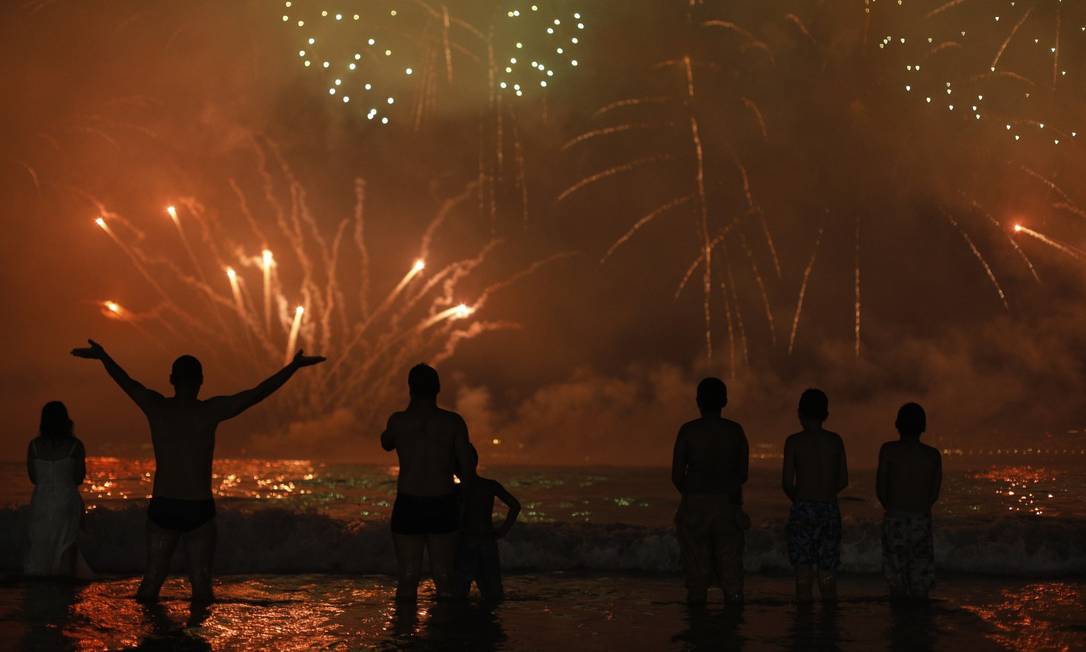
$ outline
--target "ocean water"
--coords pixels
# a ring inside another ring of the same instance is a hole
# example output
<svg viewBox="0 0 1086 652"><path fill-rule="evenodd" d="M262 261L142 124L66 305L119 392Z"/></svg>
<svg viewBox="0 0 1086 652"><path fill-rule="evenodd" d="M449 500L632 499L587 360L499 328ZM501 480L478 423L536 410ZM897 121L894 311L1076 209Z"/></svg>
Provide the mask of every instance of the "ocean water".
<svg viewBox="0 0 1086 652"><path fill-rule="evenodd" d="M393 568L387 522L395 492L396 467L326 463L300 460L224 460L216 461L213 482L220 514L220 542L217 568L222 572L253 573L302 572L388 572ZM502 544L503 563L513 571L563 570L676 572L680 564L671 524L678 500L666 469L483 467L479 473L500 480L524 505L519 524ZM1039 577L1086 573L1086 459L1077 457L948 459L942 494L935 513L937 564L944 571ZM137 572L141 567L144 512L151 484L153 461L90 457L83 491L88 508L83 548L92 566L107 572ZM753 466L743 499L754 524L748 538L746 561L749 572L788 571L783 528L789 504L780 490L777 462L764 460ZM854 469L841 500L844 522L843 567L846 572L878 572L880 565L880 509L874 497L874 471ZM0 507L0 549L4 571L17 570L23 520L31 489L22 464L8 462L0 466L0 482L9 490Z"/></svg>
<svg viewBox="0 0 1086 652"><path fill-rule="evenodd" d="M131 600L144 559L143 530L153 467L152 461L90 457L83 491L88 510L80 547L103 579L87 584L22 580L17 576L31 486L22 463L0 463L0 572L0 649L428 649L577 650L812 649L935 649L1086 650L1086 458L1032 456L947 457L943 493L935 514L939 580L930 606L898 607L888 603L880 576L880 511L873 495L874 472L855 469L841 503L844 520L842 598L837 607L793 605L783 528L789 505L779 489L778 460L756 461L743 497L754 524L746 542L747 602L740 610L718 605L692 611L682 604L679 554L671 523L678 500L666 469L482 467L481 474L500 480L524 505L521 521L500 544L509 600L493 610L476 604L442 605L424 597L415 609L397 609L392 601L394 560L387 521L395 491L396 468L297 460L217 460L214 483L219 509L219 544L215 561L218 601L207 610L190 607L183 579L170 579L159 607L141 607ZM175 571L184 572L183 554L177 554Z"/></svg>

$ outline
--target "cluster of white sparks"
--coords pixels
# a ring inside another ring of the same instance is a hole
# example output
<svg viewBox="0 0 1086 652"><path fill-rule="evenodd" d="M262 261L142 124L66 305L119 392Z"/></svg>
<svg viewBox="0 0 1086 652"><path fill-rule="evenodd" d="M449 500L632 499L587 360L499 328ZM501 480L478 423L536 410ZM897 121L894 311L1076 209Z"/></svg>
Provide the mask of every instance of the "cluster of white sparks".
<svg viewBox="0 0 1086 652"><path fill-rule="evenodd" d="M408 14L394 2L373 3L363 13L311 8L307 0L285 0L281 21L295 28L300 37L297 57L303 68L323 73L327 94L334 101L356 108L362 118L384 125L389 124L405 83L416 79L420 96L415 105L416 123L425 106L434 103L433 48L428 47L426 29L412 36L411 31L421 29L409 23L422 15L438 26L439 36L432 40L443 56L444 77L450 84L454 78L453 53L456 49L476 61L487 60L489 69L483 72L499 90L522 97L529 88L546 88L555 82L557 75L581 65L575 54L582 42L585 25L581 11L561 12L549 8L550 3L517 4L503 13L507 22L490 31L490 36L462 19L451 16L447 6L434 7L419 0L409 2L418 12ZM470 44L458 43L451 33L453 26L472 36Z"/></svg>
<svg viewBox="0 0 1086 652"><path fill-rule="evenodd" d="M329 96L348 106L354 97L354 106L361 106L360 115L366 119L385 125L389 124L391 111L396 102L393 90L380 82L373 72L370 61L375 59L388 66L395 67L405 77L412 77L416 67L404 57L405 53L395 49L376 31L369 32L354 44L356 49L344 55L335 48L325 48L323 35L338 24L364 24L360 13L345 13L320 9L318 18L292 17L291 12L299 0L285 0L282 22L295 25L302 35L303 43L297 54L304 68L325 72L329 81L327 92ZM391 8L386 11L390 19L398 18L398 9Z"/></svg>
<svg viewBox="0 0 1086 652"><path fill-rule="evenodd" d="M537 3L518 5L506 11L506 17L513 28L512 54L506 58L502 65L504 74L500 75L499 88L505 91L511 91L519 98L531 87L547 88L558 74L579 66L577 55L585 27L581 12L575 11L567 15L560 15Z"/></svg>
<svg viewBox="0 0 1086 652"><path fill-rule="evenodd" d="M909 62L904 64L904 92L920 97L924 103L974 120L994 122L1013 142L1041 141L1061 146L1079 137L1081 114L1057 115L1042 106L1072 83L1064 50L1070 46L1080 50L1086 46L1086 13L1081 3L1056 0L946 0L923 13L921 34L884 34L878 45L884 49L901 48ZM918 6L917 0L901 0L894 6L901 12ZM956 65L954 57L977 58L977 67Z"/></svg>

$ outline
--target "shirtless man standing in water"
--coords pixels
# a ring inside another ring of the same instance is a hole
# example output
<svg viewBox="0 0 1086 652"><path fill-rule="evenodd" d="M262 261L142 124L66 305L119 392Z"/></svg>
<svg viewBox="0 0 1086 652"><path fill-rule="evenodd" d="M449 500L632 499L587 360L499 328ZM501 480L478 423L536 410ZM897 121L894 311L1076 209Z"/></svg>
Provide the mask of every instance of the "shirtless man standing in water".
<svg viewBox="0 0 1086 652"><path fill-rule="evenodd" d="M200 400L198 394L203 381L202 365L194 356L183 355L173 362L170 379L175 391L174 396L166 397L134 380L94 340L89 340L90 347L72 349L73 356L101 361L109 375L140 408L148 419L155 456L156 467L147 523L147 567L136 596L140 601L155 602L168 573L173 553L179 541L183 539L188 557L192 597L195 602L209 602L213 599L211 568L216 539L215 507L211 489L212 464L216 429L220 422L233 418L269 396L289 380L298 369L324 362L324 357L304 355L300 350L289 364L254 388L232 395Z"/></svg>
<svg viewBox="0 0 1086 652"><path fill-rule="evenodd" d="M836 571L840 562L841 518L836 495L849 485L845 449L841 436L822 427L828 416L828 397L819 389L808 389L801 395L797 413L804 430L788 437L785 444L782 478L782 489L793 503L787 525L789 558L796 571L796 597L801 603L813 600L813 585L816 575L821 597L826 601L836 601Z"/></svg>
<svg viewBox="0 0 1086 652"><path fill-rule="evenodd" d="M688 603L705 604L710 585L719 584L726 602L736 604L743 600L743 568L744 530L749 527L749 520L742 510L742 487L748 479L749 445L740 423L721 417L727 402L727 387L721 379L712 377L703 379L697 387L696 401L701 417L684 424L679 430L673 452L672 483L682 496L675 520L686 579Z"/></svg>
<svg viewBox="0 0 1086 652"><path fill-rule="evenodd" d="M454 597L453 572L459 525L459 502L453 478L455 473L463 483L471 482L475 477L467 428L463 418L456 413L439 408L435 402L441 385L437 371L428 365L420 364L411 369L408 376L410 399L407 409L391 415L380 441L385 451L397 451L399 462L397 494L391 518L391 523L398 566L397 600L409 602L416 600L424 549L428 549L433 577L438 599Z"/></svg>

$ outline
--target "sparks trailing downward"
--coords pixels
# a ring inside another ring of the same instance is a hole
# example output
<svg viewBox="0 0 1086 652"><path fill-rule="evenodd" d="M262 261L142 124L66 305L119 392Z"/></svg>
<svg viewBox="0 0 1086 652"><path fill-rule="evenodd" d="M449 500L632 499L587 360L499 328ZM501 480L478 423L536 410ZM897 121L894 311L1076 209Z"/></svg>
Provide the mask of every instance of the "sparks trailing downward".
<svg viewBox="0 0 1086 652"><path fill-rule="evenodd" d="M588 188L622 177L674 164L690 170L681 189L638 218L616 238L603 257L603 262L612 257L639 232L665 216L688 216L699 245L695 260L680 285L680 291L697 270L701 270L702 308L706 357L713 358L714 277L720 270L714 255L715 250L726 250L728 237L734 236L757 283L764 305L769 306L766 285L745 236L730 233L736 225L751 217L762 223L769 250L775 252L770 232L752 195L746 170L739 156L730 144L709 149L706 145L706 122L721 122L721 106L703 111L699 90L704 82L703 73L707 67L689 48L658 64L652 69L664 76L664 93L619 99L596 110L595 117L599 124L567 142L565 149L621 139L637 144L650 141L645 136L651 134L654 143L661 134L669 136L664 150L654 149L594 171L576 181L558 196L561 202ZM726 21L697 18L694 2L687 9L687 20L692 32L690 40L700 31L722 29L738 39L740 52L754 51L757 57L771 56L751 34ZM725 220L720 219L721 207L712 205L707 186L722 184L722 178L741 188L739 215ZM764 134L764 121L756 104L748 98L737 98L734 110L739 117L735 125L751 125ZM732 326L732 315L741 308L730 304L739 297L725 291L723 309L729 324L729 348L734 359L736 330ZM771 311L767 310L769 330L774 331ZM774 267L779 271L774 252Z"/></svg>

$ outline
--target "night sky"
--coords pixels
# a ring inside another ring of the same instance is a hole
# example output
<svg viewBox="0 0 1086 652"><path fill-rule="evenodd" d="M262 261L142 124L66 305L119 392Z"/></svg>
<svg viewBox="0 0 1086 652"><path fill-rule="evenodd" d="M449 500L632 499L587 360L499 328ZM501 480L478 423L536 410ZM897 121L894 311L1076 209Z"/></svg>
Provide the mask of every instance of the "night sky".
<svg viewBox="0 0 1086 652"><path fill-rule="evenodd" d="M381 459L376 439L386 412L405 402L407 366L438 355L454 332L478 321L512 327L464 339L441 365L444 405L461 410L495 459L525 462L667 464L675 429L694 415L693 386L703 374L721 375L730 383L730 414L744 423L753 445L778 445L795 426L794 405L802 388L819 385L830 395L831 427L842 432L855 465L871 464L901 402L917 399L928 408L931 437L953 446L1056 446L1086 441L1086 215L1078 206L1085 151L1086 5L1040 0L1015 3L859 0L605 1L525 3L474 0L447 6L411 2L173 2L17 0L0 8L5 97L0 148L5 362L0 370L6 426L0 445L4 457L21 456L45 400L65 400L91 454L148 454L146 427L137 410L96 366L66 353L94 336L138 379L164 391L171 359L187 351L205 360L208 395L241 389L275 370L284 360L246 341L231 312L231 288L209 241L232 261L274 250L288 323L304 279L274 207L304 207L312 219L296 232L314 248L348 224L338 265L345 328L360 324L363 283L351 232L357 193L363 193L372 311L412 266L428 225L448 199L461 196L432 240L420 284L449 263L488 253L435 310L476 302L488 286L501 285L475 313L427 328L419 349L385 359L353 386L296 380L265 405L220 430L219 454ZM94 221L105 210L139 230L115 228L124 242L143 251L160 293ZM319 338L302 322L307 352L337 356L348 337ZM392 341L418 321L375 321L370 335ZM227 302L213 307L182 278L202 275ZM670 204L611 254L607 251L639 220ZM553 77L522 64L505 74L509 58L543 60ZM195 328L164 306L163 293L203 325ZM177 204L190 255L164 209ZM238 267L259 302L260 269ZM119 302L131 319L104 317L104 300ZM713 243L708 278L698 261L707 239ZM357 50L364 53L356 70L337 72ZM558 36L546 34L551 15L565 18ZM277 325L270 339L284 347L288 329ZM242 200L265 238L253 237ZM713 355L707 355L705 284ZM193 215L214 226L205 239ZM559 37L571 52L551 52Z"/></svg>

